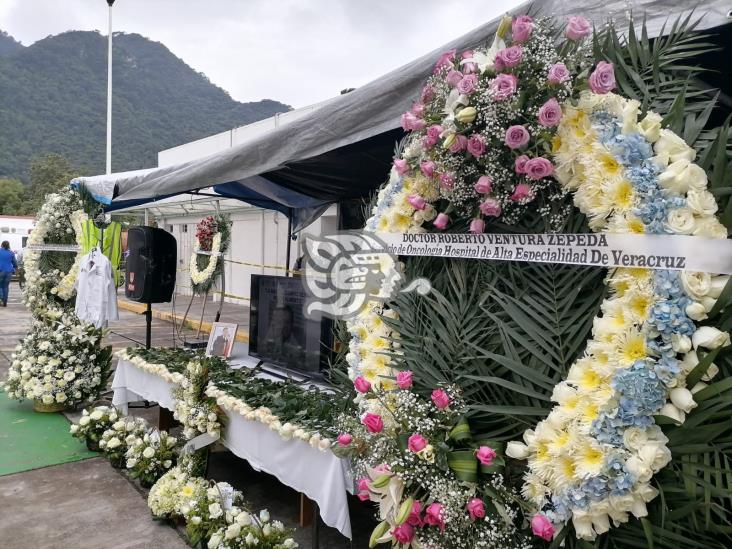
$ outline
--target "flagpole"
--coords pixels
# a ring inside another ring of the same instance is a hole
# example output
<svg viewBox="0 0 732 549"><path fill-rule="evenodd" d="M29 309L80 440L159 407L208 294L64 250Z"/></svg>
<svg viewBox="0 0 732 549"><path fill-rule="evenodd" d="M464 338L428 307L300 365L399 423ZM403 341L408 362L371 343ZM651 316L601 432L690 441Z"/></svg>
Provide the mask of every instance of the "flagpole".
<svg viewBox="0 0 732 549"><path fill-rule="evenodd" d="M107 114L106 137L106 174L111 174L112 170L111 163L112 127L112 38L112 9L115 0L107 0L109 10L108 41L108 60L107 83Z"/></svg>

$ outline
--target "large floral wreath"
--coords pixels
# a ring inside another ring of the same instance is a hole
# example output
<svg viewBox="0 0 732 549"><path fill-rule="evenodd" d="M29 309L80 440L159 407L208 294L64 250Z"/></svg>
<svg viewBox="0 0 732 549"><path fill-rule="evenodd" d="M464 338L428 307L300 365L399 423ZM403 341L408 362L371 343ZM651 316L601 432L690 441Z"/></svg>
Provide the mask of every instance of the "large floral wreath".
<svg viewBox="0 0 732 549"><path fill-rule="evenodd" d="M357 424L343 420L342 446L347 447L366 476L358 484L362 495L380 503L380 525L372 541L419 547L465 547L466 540L483 547L520 547L527 542L509 532L520 524L507 509L517 500L497 482L471 478L472 489L463 490L466 471L506 455L505 481L520 479L525 522L539 538L575 545L575 538L591 540L619 526L609 542L619 546L649 543L722 547L730 512L729 424L722 419L730 412L729 379L707 386L720 369L712 362L730 342L729 323L718 316L730 300L729 276L633 267L610 269L602 289L596 271L564 266L526 266L472 266L465 262L433 263L433 296L401 296L388 306L373 303L348 327L351 337L346 361L361 404ZM684 93L672 101L654 102L653 86L670 88L690 67L666 65L658 57L697 47L688 21L678 23L650 54L647 37L631 32L623 39L611 27L587 41L592 26L582 17L569 18L561 44L554 43L559 33L551 21L524 16L502 20L491 48L442 54L419 99L401 121L410 132L367 222L367 230L379 232L469 231L473 233L550 231L669 234L725 239L728 231L715 216L718 207L705 172L714 159L715 180L722 181L726 167L727 127L703 141L703 159L686 142L695 143L710 115L684 115ZM437 383L456 382L470 403L463 416L431 419L430 405L412 404L402 393L414 386L420 391L433 389L433 405L442 411L453 401ZM502 456L500 443L475 444L473 461L454 458L454 442L487 438L470 434L472 427L508 444ZM438 465L424 470L425 431L436 437L429 461ZM489 508L500 510L504 524L491 518L486 529L474 530ZM407 269L423 277L431 262L422 258L408 261ZM615 94L617 66L623 92L638 98L628 99ZM650 104L667 110L666 119L649 108ZM444 425L451 420L461 438ZM524 428L523 443L513 438ZM679 137L685 116L689 126ZM414 417L402 417L411 405Z"/></svg>
<svg viewBox="0 0 732 549"><path fill-rule="evenodd" d="M48 196L37 217L36 224L28 240L29 249L25 252L26 283L23 293L24 302L31 312L33 319L30 331L15 349L4 388L10 398L32 399L48 407L69 407L86 400L94 400L105 387L110 374L111 347L101 347L104 331L82 321L74 314L77 276L82 252L34 249L33 246L81 246L82 223L86 216L78 190L68 187Z"/></svg>
<svg viewBox="0 0 732 549"><path fill-rule="evenodd" d="M221 257L227 251L230 244L230 220L228 216L221 214L214 216L209 216L201 220L197 225L194 247L189 266L191 283L194 294L201 295L209 291L223 267Z"/></svg>

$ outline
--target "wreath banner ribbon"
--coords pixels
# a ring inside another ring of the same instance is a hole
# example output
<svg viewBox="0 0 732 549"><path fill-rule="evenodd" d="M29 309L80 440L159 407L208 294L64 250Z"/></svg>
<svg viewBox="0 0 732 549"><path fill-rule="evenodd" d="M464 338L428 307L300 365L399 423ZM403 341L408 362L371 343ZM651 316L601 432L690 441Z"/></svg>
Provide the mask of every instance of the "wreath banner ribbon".
<svg viewBox="0 0 732 549"><path fill-rule="evenodd" d="M732 274L732 240L715 239L686 235L628 234L521 234L389 233L377 235L384 245L384 251L397 255L481 259L610 267L641 268L706 272L718 274Z"/></svg>

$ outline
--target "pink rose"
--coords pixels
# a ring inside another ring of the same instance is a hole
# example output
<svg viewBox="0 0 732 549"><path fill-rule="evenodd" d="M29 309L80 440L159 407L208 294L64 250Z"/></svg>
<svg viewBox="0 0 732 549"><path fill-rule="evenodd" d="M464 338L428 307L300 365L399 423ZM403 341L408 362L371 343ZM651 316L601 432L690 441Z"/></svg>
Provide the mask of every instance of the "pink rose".
<svg viewBox="0 0 732 549"><path fill-rule="evenodd" d="M423 103L429 103L435 96L435 92L433 87L429 84L424 86L421 92L420 97L420 101Z"/></svg>
<svg viewBox="0 0 732 549"><path fill-rule="evenodd" d="M433 222L433 224L437 229L444 230L447 226L450 220L448 216L444 213L439 213Z"/></svg>
<svg viewBox="0 0 732 549"><path fill-rule="evenodd" d="M436 168L436 163L430 160L420 162L420 169L423 174L427 177L432 177Z"/></svg>
<svg viewBox="0 0 732 549"><path fill-rule="evenodd" d="M419 195L414 194L409 196L407 200L414 209L419 210L425 210L427 203L424 198Z"/></svg>
<svg viewBox="0 0 732 549"><path fill-rule="evenodd" d="M442 389L439 388L432 391L431 398L436 407L440 410L447 408L450 404L450 398L446 392Z"/></svg>
<svg viewBox="0 0 732 549"><path fill-rule="evenodd" d="M352 435L351 435L347 433L340 433L337 438L337 442L342 446L346 446L350 445L353 439Z"/></svg>
<svg viewBox="0 0 732 549"><path fill-rule="evenodd" d="M512 201L517 202L524 200L529 200L533 198L533 192L530 185L526 183L520 183L515 186L513 193L510 198Z"/></svg>
<svg viewBox="0 0 732 549"><path fill-rule="evenodd" d="M537 180L552 175L554 172L554 166L548 159L541 157L537 157L529 160L524 166L526 175L533 180Z"/></svg>
<svg viewBox="0 0 732 549"><path fill-rule="evenodd" d="M539 108L538 115L538 120L540 124L546 127L552 127L558 125L562 117L562 111L558 102L555 98L551 98Z"/></svg>
<svg viewBox="0 0 732 549"><path fill-rule="evenodd" d="M533 30L534 25L533 20L530 16L524 15L516 18L512 23L512 37L514 42L521 43L527 41Z"/></svg>
<svg viewBox="0 0 732 549"><path fill-rule="evenodd" d="M403 175L408 172L409 172L410 168L407 160L403 159L395 159L393 163L396 170L399 175Z"/></svg>
<svg viewBox="0 0 732 549"><path fill-rule="evenodd" d="M417 117L413 112L407 112L402 115L400 120L402 126L405 131L418 131L424 129L426 125L425 121L422 119Z"/></svg>
<svg viewBox="0 0 732 549"><path fill-rule="evenodd" d="M433 74L437 74L442 70L449 67L453 67L453 60L456 54L456 49L452 49L443 53L438 59L434 67Z"/></svg>
<svg viewBox="0 0 732 549"><path fill-rule="evenodd" d="M512 74L499 74L494 78L489 87L492 98L496 101L503 101L507 99L516 92L518 84L518 80L516 76Z"/></svg>
<svg viewBox="0 0 732 549"><path fill-rule="evenodd" d="M578 40L590 34L592 28L590 22L582 16L571 16L568 20L565 32L567 37L571 40Z"/></svg>
<svg viewBox="0 0 732 549"><path fill-rule="evenodd" d="M444 506L439 503L432 503L426 508L424 522L429 525L437 526L443 531L445 527L443 515Z"/></svg>
<svg viewBox="0 0 732 549"><path fill-rule="evenodd" d="M415 534L413 526L408 523L404 523L391 530L391 534L396 541L402 544L409 544L413 539Z"/></svg>
<svg viewBox="0 0 732 549"><path fill-rule="evenodd" d="M474 50L467 50L461 53L461 57L462 63L461 61L462 72L466 74L471 74L477 71L477 65L473 62L465 62L465 60L473 58L474 54Z"/></svg>
<svg viewBox="0 0 732 549"><path fill-rule="evenodd" d="M475 234L482 234L485 230L485 223L481 218L476 218L471 221L469 228L469 232Z"/></svg>
<svg viewBox="0 0 732 549"><path fill-rule="evenodd" d="M473 520L484 518L486 514L485 509L484 503L481 499L477 498L473 498L467 503L466 507L470 517Z"/></svg>
<svg viewBox="0 0 732 549"><path fill-rule="evenodd" d="M463 73L457 70L453 69L448 72L445 78L445 82L452 87L456 87L463 78Z"/></svg>
<svg viewBox="0 0 732 549"><path fill-rule="evenodd" d="M472 94L475 90L478 82L477 76L473 74L466 74L458 83L456 87L460 93L464 95L468 95Z"/></svg>
<svg viewBox="0 0 732 549"><path fill-rule="evenodd" d="M493 181L491 177L486 175L482 175L477 181L474 185L475 191L480 194L485 194L490 193L492 189Z"/></svg>
<svg viewBox="0 0 732 549"><path fill-rule="evenodd" d="M521 155L515 159L515 171L517 174L521 174L525 173L525 166L529 159L529 157L525 155Z"/></svg>
<svg viewBox="0 0 732 549"><path fill-rule="evenodd" d="M500 216L502 210L499 202L494 198L486 198L481 204L480 202L479 208L482 214L489 217L496 217Z"/></svg>
<svg viewBox="0 0 732 549"><path fill-rule="evenodd" d="M422 507L422 503L419 501L414 501L413 503L412 510L409 515L406 521L409 524L415 527L423 527L423 522L421 517Z"/></svg>
<svg viewBox="0 0 732 549"><path fill-rule="evenodd" d="M410 110L411 113L418 117L422 117L424 114L426 109L424 103L420 102L415 102Z"/></svg>
<svg viewBox="0 0 732 549"><path fill-rule="evenodd" d="M436 144L439 140L443 129L440 125L433 125L429 127L428 126L425 138L423 139L423 143L426 148L430 148Z"/></svg>
<svg viewBox="0 0 732 549"><path fill-rule="evenodd" d="M362 422L366 427L369 432L374 433L380 433L383 429L383 421L380 415L370 413L366 413L362 420Z"/></svg>
<svg viewBox="0 0 732 549"><path fill-rule="evenodd" d="M547 78L549 83L554 84L559 84L569 80L570 79L570 75L569 71L564 63L559 62L551 66L548 72Z"/></svg>
<svg viewBox="0 0 732 549"><path fill-rule="evenodd" d="M369 494L370 486L370 478L364 477L357 481L357 497L362 501L368 501L370 498L370 492Z"/></svg>
<svg viewBox="0 0 732 549"><path fill-rule="evenodd" d="M419 434L414 434L409 437L408 442L408 448L411 452L416 453L424 449L427 444L427 440Z"/></svg>
<svg viewBox="0 0 732 549"><path fill-rule="evenodd" d="M491 448L487 446L480 446L476 452L476 458L481 464L486 466L490 466L497 455L495 451Z"/></svg>
<svg viewBox="0 0 732 549"><path fill-rule="evenodd" d="M361 393L367 393L371 388L371 383L366 380L363 376L358 376L354 381L354 386L356 390Z"/></svg>
<svg viewBox="0 0 732 549"><path fill-rule="evenodd" d="M523 125L513 125L507 129L505 136L505 144L512 149L516 149L527 145L531 137L529 132Z"/></svg>
<svg viewBox="0 0 732 549"><path fill-rule="evenodd" d="M456 134L453 144L449 147L449 151L454 154L458 153L466 149L468 142L468 138L465 136L460 134Z"/></svg>
<svg viewBox="0 0 732 549"><path fill-rule="evenodd" d="M536 514L531 520L531 525L533 534L547 541L551 541L554 535L555 531L554 527L547 517L541 514Z"/></svg>
<svg viewBox="0 0 732 549"><path fill-rule="evenodd" d="M520 63L523 55L523 50L521 46L515 45L498 51L496 55L496 61L502 68L509 67L509 68L514 67Z"/></svg>
<svg viewBox="0 0 732 549"><path fill-rule="evenodd" d="M405 370L397 373L396 378L396 382L398 387L404 390L409 389L413 384L412 378L413 374L410 370Z"/></svg>
<svg viewBox="0 0 732 549"><path fill-rule="evenodd" d="M476 158L481 156L485 153L486 149L485 140L481 135L477 134L473 134L468 138L467 147L467 151Z"/></svg>
<svg viewBox="0 0 732 549"><path fill-rule="evenodd" d="M613 64L604 61L600 61L592 73L589 78L589 86L593 93L600 94L604 94L609 92L616 87L616 82L614 74L614 68Z"/></svg>
<svg viewBox="0 0 732 549"><path fill-rule="evenodd" d="M449 173L444 173L439 176L440 185L444 188L450 189L453 188L455 181L453 174Z"/></svg>

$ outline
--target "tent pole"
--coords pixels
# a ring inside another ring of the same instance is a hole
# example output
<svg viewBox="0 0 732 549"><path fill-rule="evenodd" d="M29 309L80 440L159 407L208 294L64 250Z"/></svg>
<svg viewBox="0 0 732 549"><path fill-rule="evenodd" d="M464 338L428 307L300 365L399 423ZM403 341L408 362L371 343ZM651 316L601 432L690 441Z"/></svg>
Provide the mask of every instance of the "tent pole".
<svg viewBox="0 0 732 549"><path fill-rule="evenodd" d="M292 208L288 208L288 225L287 232L286 259L286 276L290 276L290 271L291 257L290 259L291 252L292 230Z"/></svg>

